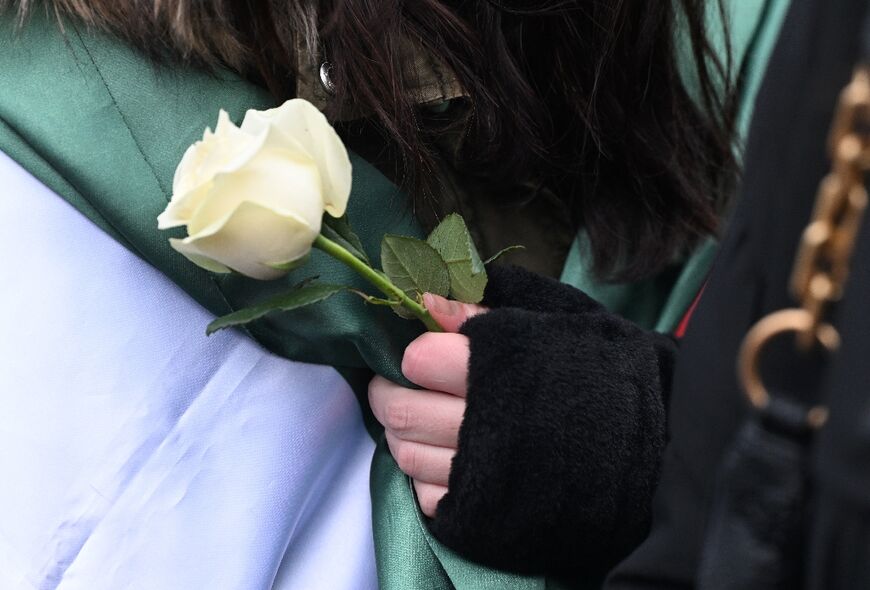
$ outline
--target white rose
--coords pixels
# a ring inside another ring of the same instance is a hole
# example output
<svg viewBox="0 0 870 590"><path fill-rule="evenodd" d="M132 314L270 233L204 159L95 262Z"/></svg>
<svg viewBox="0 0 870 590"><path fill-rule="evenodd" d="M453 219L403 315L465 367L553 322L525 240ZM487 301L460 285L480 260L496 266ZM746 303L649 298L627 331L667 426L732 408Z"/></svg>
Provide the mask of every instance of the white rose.
<svg viewBox="0 0 870 590"><path fill-rule="evenodd" d="M202 139L188 148L175 173L171 203L158 218L159 229L187 226L188 238L170 240L172 247L203 268L216 272L236 271L256 279L269 280L285 275L288 265L306 256L319 232L324 211L337 218L344 214L351 188L351 163L342 141L323 115L307 101L295 99L268 111L248 111L240 127L236 127L222 110L215 131L206 130Z"/></svg>

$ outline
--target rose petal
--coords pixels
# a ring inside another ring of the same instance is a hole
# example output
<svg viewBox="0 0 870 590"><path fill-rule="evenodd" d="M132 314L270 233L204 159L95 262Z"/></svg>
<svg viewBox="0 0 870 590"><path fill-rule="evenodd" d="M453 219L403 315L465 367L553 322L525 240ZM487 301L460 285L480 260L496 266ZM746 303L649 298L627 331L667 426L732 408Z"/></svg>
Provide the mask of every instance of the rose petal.
<svg viewBox="0 0 870 590"><path fill-rule="evenodd" d="M301 99L293 99L276 108L264 111L248 110L241 126L243 131L253 134L260 133L271 127L279 131L284 137L301 146L315 161L320 171L323 185L325 210L332 216L339 217L345 212L351 189L352 169L347 151L341 139L322 113L309 102Z"/></svg>
<svg viewBox="0 0 870 590"><path fill-rule="evenodd" d="M208 193L213 183L209 182L202 185L195 190L189 192L180 198L173 198L162 213L157 217L158 225L158 229L163 230L186 225L190 222L195 212L201 205Z"/></svg>
<svg viewBox="0 0 870 590"><path fill-rule="evenodd" d="M202 140L195 143L187 149L175 172L173 183L173 196L167 209L158 219L158 228L163 229L187 224L208 191L209 185L218 174L227 174L239 169L260 151L267 138L267 133L251 135L241 130L233 124L226 112L221 109L215 133L207 129Z"/></svg>
<svg viewBox="0 0 870 590"><path fill-rule="evenodd" d="M224 224L208 232L190 236L173 244L174 248L195 262L193 256L204 257L255 279L270 280L283 276L287 272L276 267L296 260L308 254L321 226L311 227L305 221L290 214L279 214L272 209L250 201L240 203L227 218Z"/></svg>
<svg viewBox="0 0 870 590"><path fill-rule="evenodd" d="M197 265L206 270L217 273L230 273L231 269L216 261L206 256L199 251L195 244L187 243L183 240L173 238L169 239L170 244L174 249L182 254Z"/></svg>
<svg viewBox="0 0 870 590"><path fill-rule="evenodd" d="M257 152L265 139L262 133L249 134L234 125L225 111L220 110L217 127L214 133L207 129L201 141L196 142L187 149L176 170L173 181L173 193L181 195L190 191L220 172L227 172L236 169Z"/></svg>
<svg viewBox="0 0 870 590"><path fill-rule="evenodd" d="M323 211L319 173L313 162L301 153L265 151L254 158L243 168L230 174L221 174L217 176L209 191L208 197L203 200L188 223L188 233L192 235L211 232L213 228L222 226L227 218L244 202L256 203L280 214L291 214L311 227L320 227Z"/></svg>

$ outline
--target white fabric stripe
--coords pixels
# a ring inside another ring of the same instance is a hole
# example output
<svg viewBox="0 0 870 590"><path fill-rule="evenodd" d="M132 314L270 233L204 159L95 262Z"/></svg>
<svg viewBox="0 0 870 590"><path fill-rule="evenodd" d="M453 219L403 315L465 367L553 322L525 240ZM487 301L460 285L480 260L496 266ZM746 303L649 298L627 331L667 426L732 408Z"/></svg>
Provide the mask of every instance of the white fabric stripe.
<svg viewBox="0 0 870 590"><path fill-rule="evenodd" d="M0 588L81 590L160 589L376 589L368 483L373 444L365 433L359 409L349 387L333 368L287 361L271 355L237 331L206 337L203 330L212 317L165 277L123 248L0 152L0 239L4 276L0 299L4 320L0 343Z"/></svg>

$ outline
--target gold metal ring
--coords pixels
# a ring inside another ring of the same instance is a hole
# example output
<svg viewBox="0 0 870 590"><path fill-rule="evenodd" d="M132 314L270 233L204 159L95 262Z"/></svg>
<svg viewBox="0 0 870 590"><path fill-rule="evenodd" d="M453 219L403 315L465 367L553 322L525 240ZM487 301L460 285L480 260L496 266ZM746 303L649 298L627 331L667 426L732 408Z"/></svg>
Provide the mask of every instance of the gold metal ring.
<svg viewBox="0 0 870 590"><path fill-rule="evenodd" d="M763 382L759 371L762 351L765 345L776 336L789 332L806 333L812 331L816 341L830 353L838 349L840 342L839 334L834 327L824 322L814 327L815 322L812 314L806 310L795 308L775 312L758 321L747 334L741 346L738 358L738 374L745 392L751 404L759 410L765 409L770 402L770 396ZM823 406L815 406L809 410L807 420L811 427L819 429L827 419L827 408Z"/></svg>

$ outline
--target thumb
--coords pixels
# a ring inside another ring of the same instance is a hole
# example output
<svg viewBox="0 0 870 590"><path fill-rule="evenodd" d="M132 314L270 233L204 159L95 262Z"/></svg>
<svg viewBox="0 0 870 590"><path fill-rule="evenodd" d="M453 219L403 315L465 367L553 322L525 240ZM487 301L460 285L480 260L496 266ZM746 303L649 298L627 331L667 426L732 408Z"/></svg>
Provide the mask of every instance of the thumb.
<svg viewBox="0 0 870 590"><path fill-rule="evenodd" d="M484 313L489 310L484 306L453 301L431 293L425 293L423 296L424 305L434 319L443 327L446 332L457 333L461 325L468 319L479 314Z"/></svg>

